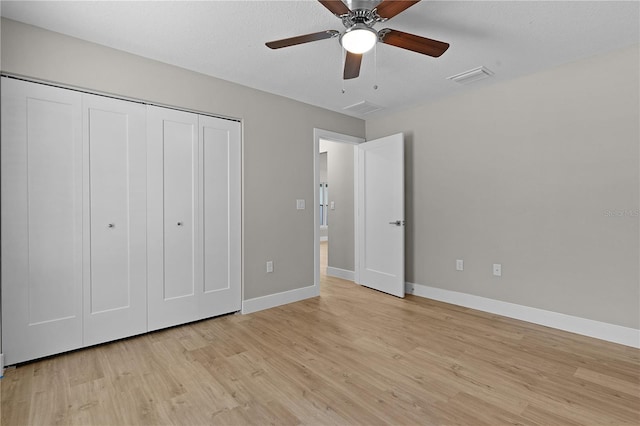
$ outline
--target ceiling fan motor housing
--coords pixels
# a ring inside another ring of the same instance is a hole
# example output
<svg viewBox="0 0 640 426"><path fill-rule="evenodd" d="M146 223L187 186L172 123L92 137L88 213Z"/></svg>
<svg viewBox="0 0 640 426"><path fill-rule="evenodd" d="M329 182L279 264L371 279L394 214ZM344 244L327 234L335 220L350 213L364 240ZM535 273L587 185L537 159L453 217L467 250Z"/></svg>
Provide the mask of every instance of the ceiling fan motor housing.
<svg viewBox="0 0 640 426"><path fill-rule="evenodd" d="M341 16L342 22L345 28L349 29L353 27L358 24L362 24L367 27L371 28L375 23L382 22L386 19L380 17L375 9L358 9L352 11L348 14Z"/></svg>

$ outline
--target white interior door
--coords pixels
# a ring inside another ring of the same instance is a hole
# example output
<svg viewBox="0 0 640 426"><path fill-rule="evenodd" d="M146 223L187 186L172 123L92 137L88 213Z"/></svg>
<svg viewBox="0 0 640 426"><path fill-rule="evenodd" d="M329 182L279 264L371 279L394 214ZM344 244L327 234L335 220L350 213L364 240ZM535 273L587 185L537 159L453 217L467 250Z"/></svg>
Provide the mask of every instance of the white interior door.
<svg viewBox="0 0 640 426"><path fill-rule="evenodd" d="M149 106L147 116L148 154L148 319L149 331L192 321L198 319L197 289L201 287L202 278L197 254L198 234L198 143L198 115L169 109Z"/></svg>
<svg viewBox="0 0 640 426"><path fill-rule="evenodd" d="M87 204L85 210L84 327L84 345L90 345L147 332L146 273L146 107L140 104L93 95L83 95L85 164L90 165L85 171L85 200Z"/></svg>
<svg viewBox="0 0 640 426"><path fill-rule="evenodd" d="M1 193L2 253L2 338L6 364L12 364L81 347L82 342L82 121L80 93L2 77Z"/></svg>
<svg viewBox="0 0 640 426"><path fill-rule="evenodd" d="M356 279L359 284L400 297L404 297L404 166L404 139L402 133L366 142L358 145L358 210L356 223L358 259Z"/></svg>
<svg viewBox="0 0 640 426"><path fill-rule="evenodd" d="M199 116L200 156L200 203L202 210L200 217L202 265L203 264L201 293L198 298L200 318L210 317L240 310L241 306L241 166L240 122L205 116Z"/></svg>

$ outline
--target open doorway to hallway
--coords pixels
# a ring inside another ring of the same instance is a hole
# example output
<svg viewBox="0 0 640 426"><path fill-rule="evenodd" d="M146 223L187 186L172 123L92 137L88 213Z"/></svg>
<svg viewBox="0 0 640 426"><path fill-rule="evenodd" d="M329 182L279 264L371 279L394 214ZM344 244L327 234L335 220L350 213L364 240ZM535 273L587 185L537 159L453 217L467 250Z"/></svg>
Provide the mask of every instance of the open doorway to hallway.
<svg viewBox="0 0 640 426"><path fill-rule="evenodd" d="M334 276L350 280L354 280L355 258L354 260L355 240L354 207L355 203L354 188L354 145L347 143L321 139L319 148L321 161L320 174L321 181L318 188L320 202L318 206L320 219L320 240L326 240L327 258L327 268L326 273L330 276Z"/></svg>
<svg viewBox="0 0 640 426"><path fill-rule="evenodd" d="M364 139L316 129L314 133L315 140L314 151L315 177L315 248L316 282L319 286L320 273L353 281L355 277L355 180L354 174L356 157L355 155L356 145L364 141Z"/></svg>

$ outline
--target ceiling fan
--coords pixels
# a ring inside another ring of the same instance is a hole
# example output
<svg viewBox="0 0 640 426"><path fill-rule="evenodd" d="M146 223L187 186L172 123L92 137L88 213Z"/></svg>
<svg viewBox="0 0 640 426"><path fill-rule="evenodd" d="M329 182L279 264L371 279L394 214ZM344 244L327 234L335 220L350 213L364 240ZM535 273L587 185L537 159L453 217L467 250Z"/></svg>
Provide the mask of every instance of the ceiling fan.
<svg viewBox="0 0 640 426"><path fill-rule="evenodd" d="M359 76L361 63L363 54L370 50L379 42L434 57L440 57L449 47L447 43L388 28L377 31L372 27L378 23L387 21L420 1L416 0L346 0L347 4L340 0L317 0L327 9L342 20L345 30L341 32L336 30L329 30L273 41L266 43L267 48L276 49L321 40L338 37L341 44L346 51L345 65L343 75L343 79L353 79Z"/></svg>

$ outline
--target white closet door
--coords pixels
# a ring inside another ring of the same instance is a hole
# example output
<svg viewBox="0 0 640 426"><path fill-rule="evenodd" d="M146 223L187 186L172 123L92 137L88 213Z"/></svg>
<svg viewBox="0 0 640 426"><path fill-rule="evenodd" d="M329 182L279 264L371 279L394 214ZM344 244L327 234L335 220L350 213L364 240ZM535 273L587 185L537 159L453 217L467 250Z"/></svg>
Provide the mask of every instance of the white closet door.
<svg viewBox="0 0 640 426"><path fill-rule="evenodd" d="M197 290L202 280L201 266L197 264L198 217L198 115L157 107L148 107L147 121L148 135L148 299L148 321L149 331L191 321L198 319Z"/></svg>
<svg viewBox="0 0 640 426"><path fill-rule="evenodd" d="M82 128L81 97L79 93L38 84L2 78L1 190L2 260L2 335L5 364L12 364L82 347Z"/></svg>
<svg viewBox="0 0 640 426"><path fill-rule="evenodd" d="M199 116L200 151L200 178L201 184L200 199L203 206L200 225L202 241L202 262L203 268L202 295L198 298L200 318L204 318L241 310L241 151L240 122L204 116Z"/></svg>
<svg viewBox="0 0 640 426"><path fill-rule="evenodd" d="M84 345L90 345L147 332L146 268L146 107L140 104L93 95L83 95L85 163L89 165L85 172L85 210L84 317Z"/></svg>

